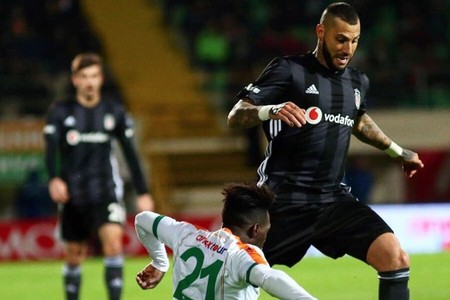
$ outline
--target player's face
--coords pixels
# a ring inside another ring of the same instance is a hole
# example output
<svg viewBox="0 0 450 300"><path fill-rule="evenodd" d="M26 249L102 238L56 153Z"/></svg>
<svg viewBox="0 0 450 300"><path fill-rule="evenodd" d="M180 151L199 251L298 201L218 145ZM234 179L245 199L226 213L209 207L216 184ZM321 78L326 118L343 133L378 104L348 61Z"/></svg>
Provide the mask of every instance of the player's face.
<svg viewBox="0 0 450 300"><path fill-rule="evenodd" d="M333 18L335 19L325 24L326 25L318 24L317 31L319 41L318 54L318 60L329 68L337 71L342 70L347 66L354 54L357 48L360 35L360 24L351 25L338 18Z"/></svg>
<svg viewBox="0 0 450 300"><path fill-rule="evenodd" d="M84 99L89 100L97 99L99 97L102 84L103 84L103 73L101 67L98 65L93 65L88 67L87 67L80 70L72 76L72 80L73 84L76 89L78 96Z"/></svg>

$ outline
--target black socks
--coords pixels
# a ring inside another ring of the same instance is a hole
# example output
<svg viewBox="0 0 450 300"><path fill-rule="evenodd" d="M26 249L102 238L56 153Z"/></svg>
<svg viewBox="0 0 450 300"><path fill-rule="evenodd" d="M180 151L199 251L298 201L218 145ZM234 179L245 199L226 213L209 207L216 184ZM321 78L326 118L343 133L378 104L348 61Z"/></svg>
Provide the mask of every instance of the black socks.
<svg viewBox="0 0 450 300"><path fill-rule="evenodd" d="M124 261L122 256L117 256L115 257L105 257L104 261L105 269L105 280L108 291L109 297L110 300L119 300L121 296L122 289L123 283L123 261Z"/></svg>
<svg viewBox="0 0 450 300"><path fill-rule="evenodd" d="M66 297L67 300L78 300L79 296L79 292L81 284L81 270L80 266L76 266L64 265L63 268L64 290Z"/></svg>
<svg viewBox="0 0 450 300"><path fill-rule="evenodd" d="M379 281L379 300L409 300L409 290L407 285L409 278L409 267L404 269L396 270L395 271L381 272L378 273Z"/></svg>

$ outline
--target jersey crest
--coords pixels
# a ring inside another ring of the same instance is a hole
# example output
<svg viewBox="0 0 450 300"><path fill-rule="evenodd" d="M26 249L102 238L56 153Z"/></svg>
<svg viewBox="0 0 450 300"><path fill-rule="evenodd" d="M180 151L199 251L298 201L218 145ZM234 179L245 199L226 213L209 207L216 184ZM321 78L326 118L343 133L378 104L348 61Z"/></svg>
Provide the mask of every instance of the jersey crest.
<svg viewBox="0 0 450 300"><path fill-rule="evenodd" d="M104 128L109 131L113 130L115 127L115 119L113 115L111 114L105 114L104 119Z"/></svg>

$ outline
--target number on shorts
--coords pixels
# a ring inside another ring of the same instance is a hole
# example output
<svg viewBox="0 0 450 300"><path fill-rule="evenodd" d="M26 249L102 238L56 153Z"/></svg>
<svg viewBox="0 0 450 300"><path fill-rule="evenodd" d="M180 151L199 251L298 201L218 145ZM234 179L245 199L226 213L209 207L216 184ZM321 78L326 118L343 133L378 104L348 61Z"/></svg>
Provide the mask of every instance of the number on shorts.
<svg viewBox="0 0 450 300"><path fill-rule="evenodd" d="M116 203L110 203L108 206L108 211L110 212L108 218L109 221L114 222L123 223L125 220L125 212L123 208L120 204Z"/></svg>
<svg viewBox="0 0 450 300"><path fill-rule="evenodd" d="M202 268L204 261L204 253L200 249L196 248L190 248L179 257L185 261L192 257L196 259L196 264L192 272L179 282L175 291L174 296L176 299L183 300L192 300L182 294L183 290L187 289L192 283L199 278L204 278L208 276L208 280L206 292L205 299L211 300L215 300L215 283L221 268L223 264L223 261L217 259L215 262L204 268Z"/></svg>

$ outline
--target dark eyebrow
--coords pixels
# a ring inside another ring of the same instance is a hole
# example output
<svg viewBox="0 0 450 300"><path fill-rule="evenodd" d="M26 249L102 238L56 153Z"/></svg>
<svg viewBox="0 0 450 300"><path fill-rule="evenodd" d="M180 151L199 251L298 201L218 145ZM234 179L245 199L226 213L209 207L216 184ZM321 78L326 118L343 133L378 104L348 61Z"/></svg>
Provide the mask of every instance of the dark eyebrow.
<svg viewBox="0 0 450 300"><path fill-rule="evenodd" d="M347 40L352 40L359 39L361 35L359 35L355 37L352 39L351 39L345 35L343 34L338 33L336 36L336 38L343 38Z"/></svg>

